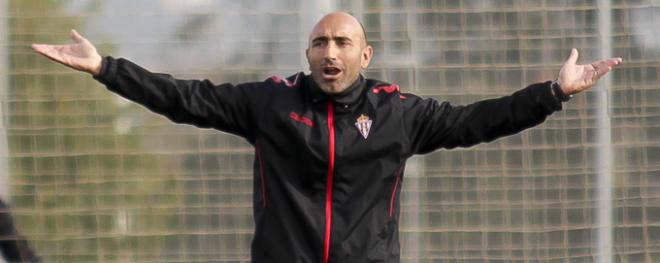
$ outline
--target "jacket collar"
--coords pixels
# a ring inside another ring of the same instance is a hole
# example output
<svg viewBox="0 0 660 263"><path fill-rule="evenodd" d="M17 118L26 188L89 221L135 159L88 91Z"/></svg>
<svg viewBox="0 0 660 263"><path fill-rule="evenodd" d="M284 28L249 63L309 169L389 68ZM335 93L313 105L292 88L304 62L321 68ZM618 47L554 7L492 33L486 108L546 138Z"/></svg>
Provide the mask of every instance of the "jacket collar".
<svg viewBox="0 0 660 263"><path fill-rule="evenodd" d="M343 105L352 105L356 103L360 97L364 88L366 82L364 77L360 74L357 80L346 89L340 93L336 94L328 94L321 90L317 83L313 79L310 74L306 77L306 85L309 89L313 99L317 100L321 100L332 99L336 103Z"/></svg>

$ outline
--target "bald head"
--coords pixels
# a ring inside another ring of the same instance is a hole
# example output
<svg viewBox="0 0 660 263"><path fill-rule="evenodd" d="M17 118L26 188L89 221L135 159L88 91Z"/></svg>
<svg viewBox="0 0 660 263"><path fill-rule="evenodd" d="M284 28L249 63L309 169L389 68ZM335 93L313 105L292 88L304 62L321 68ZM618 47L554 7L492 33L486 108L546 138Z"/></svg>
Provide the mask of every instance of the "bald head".
<svg viewBox="0 0 660 263"><path fill-rule="evenodd" d="M364 27L357 18L350 14L342 11L330 13L322 17L313 28L308 40L310 47L315 33L317 35L326 30L330 26L332 27L341 26L352 29L351 31L359 32L359 35L356 36L360 42L361 47L366 47L368 43Z"/></svg>
<svg viewBox="0 0 660 263"><path fill-rule="evenodd" d="M309 37L309 43L306 53L312 77L321 89L327 93L335 94L340 93L345 90L359 78L360 72L368 67L372 56L373 51L372 47L367 44L365 32L361 24L356 18L349 14L344 12L335 12L324 16L314 27Z"/></svg>

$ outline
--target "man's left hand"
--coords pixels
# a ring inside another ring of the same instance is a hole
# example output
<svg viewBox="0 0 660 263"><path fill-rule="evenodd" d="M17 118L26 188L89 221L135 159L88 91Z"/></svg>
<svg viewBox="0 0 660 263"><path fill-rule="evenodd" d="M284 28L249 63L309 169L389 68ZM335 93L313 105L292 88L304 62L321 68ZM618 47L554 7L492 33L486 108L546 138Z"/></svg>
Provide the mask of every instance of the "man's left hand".
<svg viewBox="0 0 660 263"><path fill-rule="evenodd" d="M581 92L595 85L598 80L612 70L613 67L622 63L622 58L618 57L597 61L590 64L580 65L576 64L578 57L578 52L576 49L572 49L571 54L560 70L557 80L565 95L569 95Z"/></svg>

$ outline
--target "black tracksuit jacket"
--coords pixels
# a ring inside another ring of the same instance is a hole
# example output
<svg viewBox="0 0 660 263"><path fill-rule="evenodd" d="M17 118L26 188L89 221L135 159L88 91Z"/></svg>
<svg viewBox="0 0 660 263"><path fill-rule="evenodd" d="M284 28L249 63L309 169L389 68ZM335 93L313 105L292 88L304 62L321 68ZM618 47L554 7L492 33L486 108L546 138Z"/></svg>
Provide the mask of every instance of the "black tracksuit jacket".
<svg viewBox="0 0 660 263"><path fill-rule="evenodd" d="M209 81L180 80L165 74L152 73L127 60L104 57L101 75L95 77L112 91L176 122L220 130L244 137L255 148L253 198L255 229L251 255L254 262L399 262L399 197L406 160L413 155L431 152L439 148L465 147L515 133L540 123L553 112L561 109L561 102L551 93L550 82L534 84L505 97L482 101L466 106L455 106L401 92L398 86L362 77L340 95L329 95L322 92L309 75L298 73L287 78L273 77L261 82L215 85Z"/></svg>

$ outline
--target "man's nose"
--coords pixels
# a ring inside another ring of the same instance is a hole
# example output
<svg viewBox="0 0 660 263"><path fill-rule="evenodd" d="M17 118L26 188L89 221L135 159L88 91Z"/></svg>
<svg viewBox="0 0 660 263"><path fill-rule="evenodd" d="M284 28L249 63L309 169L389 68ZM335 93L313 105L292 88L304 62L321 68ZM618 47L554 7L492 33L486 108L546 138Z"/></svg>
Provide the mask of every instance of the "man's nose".
<svg viewBox="0 0 660 263"><path fill-rule="evenodd" d="M324 59L333 60L335 60L337 57L338 51L338 47L332 41L327 44L325 49L324 52Z"/></svg>

